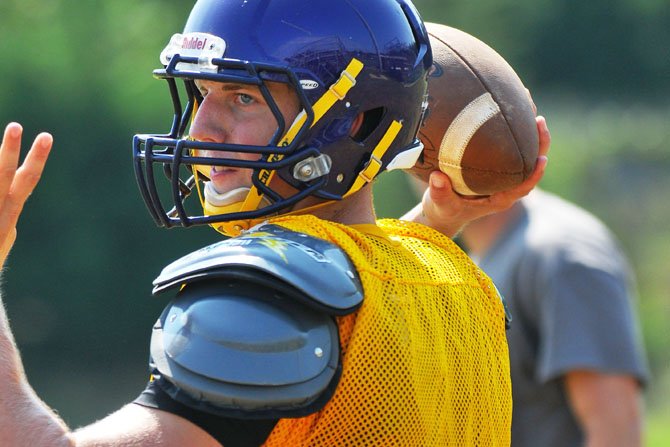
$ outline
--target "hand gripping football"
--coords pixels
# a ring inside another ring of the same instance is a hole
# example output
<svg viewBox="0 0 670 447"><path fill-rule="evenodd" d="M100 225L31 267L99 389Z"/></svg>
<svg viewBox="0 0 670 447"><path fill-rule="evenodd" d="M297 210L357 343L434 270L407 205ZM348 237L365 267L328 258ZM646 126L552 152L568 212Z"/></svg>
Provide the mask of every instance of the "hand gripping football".
<svg viewBox="0 0 670 447"><path fill-rule="evenodd" d="M527 178L533 171L537 157L539 144L534 107L527 90L511 66L492 48L467 33L440 24L426 23L434 58L434 65L428 84L429 108L426 120L418 134L425 147L418 163L409 171L426 182L432 170L439 169L449 176L455 191L464 195L487 195L512 188Z"/></svg>

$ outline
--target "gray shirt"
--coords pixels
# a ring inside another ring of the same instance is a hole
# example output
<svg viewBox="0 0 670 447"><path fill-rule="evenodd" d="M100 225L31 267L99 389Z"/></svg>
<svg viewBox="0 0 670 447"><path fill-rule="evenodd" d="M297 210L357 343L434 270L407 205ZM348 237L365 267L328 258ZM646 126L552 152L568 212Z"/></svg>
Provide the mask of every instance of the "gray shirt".
<svg viewBox="0 0 670 447"><path fill-rule="evenodd" d="M551 194L541 191L535 191L522 200L523 213L478 263L489 274L506 300L512 317L511 327L508 332L513 393L512 445L516 447L535 446L552 447L581 446L583 441L582 434L568 406L560 378L566 372L576 369L586 369L604 372L629 374L644 382L647 378L646 361L633 305L634 291L632 272L616 241L604 225L589 213Z"/></svg>

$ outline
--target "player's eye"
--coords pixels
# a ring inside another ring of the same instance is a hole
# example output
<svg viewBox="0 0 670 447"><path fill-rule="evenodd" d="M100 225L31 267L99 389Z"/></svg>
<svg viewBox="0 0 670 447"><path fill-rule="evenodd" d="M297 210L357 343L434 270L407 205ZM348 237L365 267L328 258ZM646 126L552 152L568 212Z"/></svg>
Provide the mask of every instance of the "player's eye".
<svg viewBox="0 0 670 447"><path fill-rule="evenodd" d="M249 105L254 103L254 99L253 97L249 95L244 93L240 93L239 95L238 93L238 99L240 102L241 103L245 105Z"/></svg>

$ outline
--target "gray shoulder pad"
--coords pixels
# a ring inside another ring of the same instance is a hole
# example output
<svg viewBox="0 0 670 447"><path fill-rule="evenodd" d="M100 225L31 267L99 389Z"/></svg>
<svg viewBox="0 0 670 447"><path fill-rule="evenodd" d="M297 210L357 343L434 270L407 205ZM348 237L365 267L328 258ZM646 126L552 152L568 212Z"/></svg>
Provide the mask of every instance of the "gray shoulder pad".
<svg viewBox="0 0 670 447"><path fill-rule="evenodd" d="M341 370L338 330L333 317L299 302L268 286L241 280L215 278L188 284L166 308L153 328L151 343L151 355L154 368L158 370L158 385L178 402L201 411L231 417L300 417L318 410L329 400L337 385Z"/></svg>
<svg viewBox="0 0 670 447"><path fill-rule="evenodd" d="M334 244L304 234L291 231L275 225L265 224L248 233L203 248L183 257L168 265L154 281L154 294L195 281L217 278L244 279L256 282L270 281L273 287L290 287L302 293L294 294L299 299L307 298L308 304L334 315L345 315L357 309L363 301L363 289L355 268L346 254Z"/></svg>

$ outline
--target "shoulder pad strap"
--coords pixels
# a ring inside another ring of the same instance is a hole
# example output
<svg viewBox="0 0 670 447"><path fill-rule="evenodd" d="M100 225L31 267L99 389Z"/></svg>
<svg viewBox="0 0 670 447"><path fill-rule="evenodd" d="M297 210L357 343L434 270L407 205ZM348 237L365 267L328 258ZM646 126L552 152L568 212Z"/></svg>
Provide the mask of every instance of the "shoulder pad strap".
<svg viewBox="0 0 670 447"><path fill-rule="evenodd" d="M203 248L181 258L168 265L154 281L154 295L169 289L204 279L220 278L243 279L272 286L298 299L307 300L307 304L334 315L343 315L353 312L361 305L363 297L363 289L355 268L346 254L337 246L329 242L300 233L294 232L275 225L267 224L257 227L254 231ZM292 288L299 293L291 293Z"/></svg>

